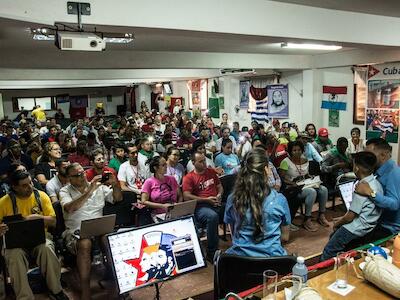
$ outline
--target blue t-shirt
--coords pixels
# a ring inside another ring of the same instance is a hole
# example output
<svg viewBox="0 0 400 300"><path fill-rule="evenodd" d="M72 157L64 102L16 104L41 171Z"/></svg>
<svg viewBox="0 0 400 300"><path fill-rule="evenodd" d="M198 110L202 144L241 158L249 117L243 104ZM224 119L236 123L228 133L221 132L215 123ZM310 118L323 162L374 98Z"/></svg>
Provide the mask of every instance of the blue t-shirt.
<svg viewBox="0 0 400 300"><path fill-rule="evenodd" d="M240 164L240 162L237 156L238 155L233 154L227 155L223 153L220 153L215 159L215 166L218 167L222 167L226 175L232 174L236 172Z"/></svg>
<svg viewBox="0 0 400 300"><path fill-rule="evenodd" d="M394 234L400 231L400 169L397 165L394 160L388 160L381 166L379 168L376 173L378 181L380 182L383 188L383 193L377 192L375 199L372 199L377 206L384 209L379 222L381 226L389 231Z"/></svg>
<svg viewBox="0 0 400 300"><path fill-rule="evenodd" d="M290 212L286 198L281 194L272 189L271 192L264 200L263 205L263 224L264 232L261 240L258 244L253 240L254 222L251 218L251 214L250 209L247 210L246 215L241 227L233 235L233 245L225 253L243 256L260 257L270 257L287 255L286 250L282 247L281 240L281 225L290 225L291 219ZM230 225L232 230L234 230L240 221L233 205L233 193L228 198L225 209L224 222Z"/></svg>

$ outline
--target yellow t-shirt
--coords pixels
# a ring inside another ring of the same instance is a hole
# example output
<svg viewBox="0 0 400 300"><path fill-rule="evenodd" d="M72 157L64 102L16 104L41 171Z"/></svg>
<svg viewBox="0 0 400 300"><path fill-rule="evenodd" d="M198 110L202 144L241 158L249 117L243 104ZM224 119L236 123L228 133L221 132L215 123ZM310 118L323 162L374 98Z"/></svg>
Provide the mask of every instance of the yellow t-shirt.
<svg viewBox="0 0 400 300"><path fill-rule="evenodd" d="M39 214L45 216L50 216L55 217L55 212L52 205L49 197L45 192L39 191L40 198L41 202L42 210L43 211L39 212L39 208L35 199L34 191L29 198L20 198L16 197L16 200L18 211L23 217L33 214ZM9 195L7 194L0 199L0 223L5 216L10 216L14 214L13 209L12 202Z"/></svg>
<svg viewBox="0 0 400 300"><path fill-rule="evenodd" d="M41 108L38 108L32 111L32 113L31 113L33 117L37 120L42 122L46 121L46 114L43 108L39 107Z"/></svg>

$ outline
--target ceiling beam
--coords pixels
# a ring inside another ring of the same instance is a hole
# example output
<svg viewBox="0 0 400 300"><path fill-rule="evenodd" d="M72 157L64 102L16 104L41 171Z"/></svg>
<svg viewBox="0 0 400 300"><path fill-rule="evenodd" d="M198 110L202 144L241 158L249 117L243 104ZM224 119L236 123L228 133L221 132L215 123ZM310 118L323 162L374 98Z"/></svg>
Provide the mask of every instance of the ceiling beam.
<svg viewBox="0 0 400 300"><path fill-rule="evenodd" d="M10 50L2 52L2 56L7 58L0 61L0 68L26 68L83 69L94 69L98 68L103 69L111 68L134 69L205 69L238 68L281 69L302 69L311 68L312 56L302 55L253 54L233 53L180 52L132 51L127 50L96 52L92 53L77 51L63 51L59 50L54 47L54 50L44 52L37 49L23 50Z"/></svg>
<svg viewBox="0 0 400 300"><path fill-rule="evenodd" d="M88 24L185 30L277 37L282 37L282 40L292 38L343 43L368 44L392 46L400 46L400 36L396 33L400 31L400 18L389 17L312 7L265 0L254 0L250 2L241 0L205 0L198 2L183 0L174 0L171 8L171 2L163 0L142 1L122 0L117 1L87 0L91 5L91 16L82 16L82 23ZM65 2L57 2L53 0L1 0L0 5L0 17L52 25L56 22L77 23L76 16L67 14Z"/></svg>

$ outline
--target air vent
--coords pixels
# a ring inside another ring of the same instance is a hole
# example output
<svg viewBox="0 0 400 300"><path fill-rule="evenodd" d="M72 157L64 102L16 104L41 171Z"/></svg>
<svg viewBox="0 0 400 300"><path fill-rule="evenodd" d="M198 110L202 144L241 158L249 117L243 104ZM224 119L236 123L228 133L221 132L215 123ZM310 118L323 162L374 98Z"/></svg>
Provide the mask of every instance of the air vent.
<svg viewBox="0 0 400 300"><path fill-rule="evenodd" d="M62 39L62 48L65 49L71 49L72 47L72 39Z"/></svg>

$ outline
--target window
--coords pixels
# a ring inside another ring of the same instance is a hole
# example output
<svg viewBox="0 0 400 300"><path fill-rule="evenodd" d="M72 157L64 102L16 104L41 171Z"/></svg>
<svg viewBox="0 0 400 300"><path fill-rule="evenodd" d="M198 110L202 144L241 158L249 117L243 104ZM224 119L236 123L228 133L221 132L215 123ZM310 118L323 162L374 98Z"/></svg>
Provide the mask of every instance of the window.
<svg viewBox="0 0 400 300"><path fill-rule="evenodd" d="M46 97L16 97L12 99L13 105L13 112L19 112L23 110L27 110L29 111L33 110L33 107L39 105L45 109L46 110L56 110L56 108L55 97L51 97L50 96Z"/></svg>

